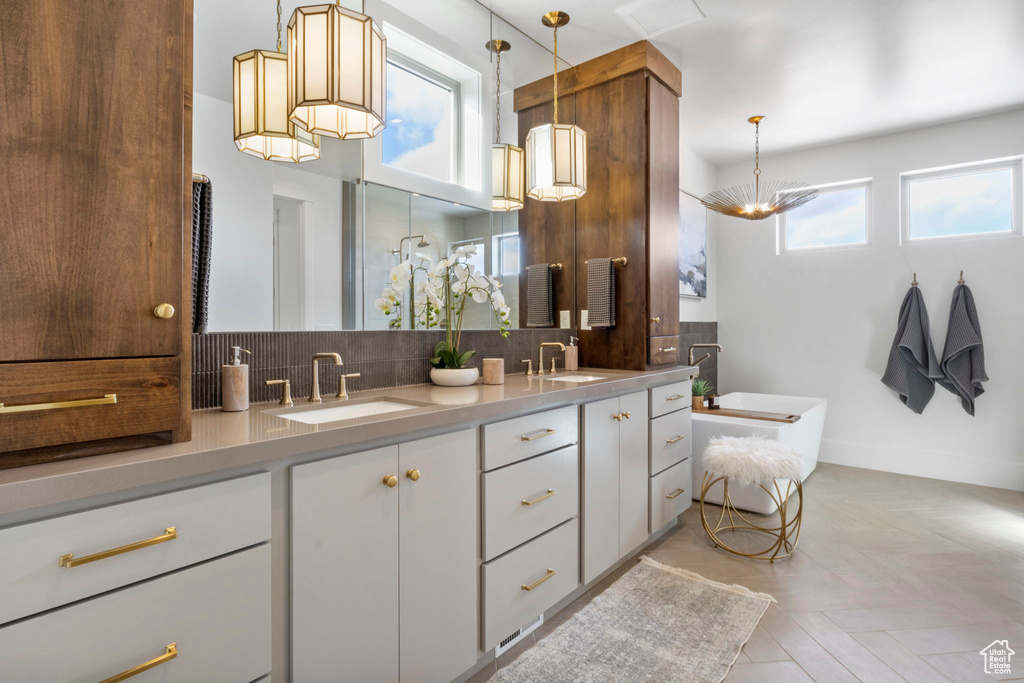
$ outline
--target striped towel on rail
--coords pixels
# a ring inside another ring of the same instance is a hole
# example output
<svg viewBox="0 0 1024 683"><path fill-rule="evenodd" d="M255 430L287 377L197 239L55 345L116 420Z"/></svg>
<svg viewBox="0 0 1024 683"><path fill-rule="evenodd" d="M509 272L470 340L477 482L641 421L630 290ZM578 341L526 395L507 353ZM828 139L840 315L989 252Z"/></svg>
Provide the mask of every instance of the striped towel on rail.
<svg viewBox="0 0 1024 683"><path fill-rule="evenodd" d="M922 295L918 287L911 287L904 299L900 309L898 327L890 352L887 366L881 382L899 394L902 401L916 413L921 414L935 393L934 382L941 377L941 371L933 349L930 333L930 323Z"/></svg>
<svg viewBox="0 0 1024 683"><path fill-rule="evenodd" d="M527 327L550 327L554 326L552 291L552 278L550 265L546 263L526 266L527 274L528 298Z"/></svg>
<svg viewBox="0 0 1024 683"><path fill-rule="evenodd" d="M966 285L958 285L953 295L946 339L941 364L943 378L938 380L939 384L951 392L960 397L962 406L967 413L973 416L975 412L975 398L985 392L981 383L988 380L985 369L983 344L979 321L972 292Z"/></svg>
<svg viewBox="0 0 1024 683"><path fill-rule="evenodd" d="M587 283L588 323L589 327L614 327L616 322L615 301L615 282L614 265L610 258L595 258L587 261Z"/></svg>

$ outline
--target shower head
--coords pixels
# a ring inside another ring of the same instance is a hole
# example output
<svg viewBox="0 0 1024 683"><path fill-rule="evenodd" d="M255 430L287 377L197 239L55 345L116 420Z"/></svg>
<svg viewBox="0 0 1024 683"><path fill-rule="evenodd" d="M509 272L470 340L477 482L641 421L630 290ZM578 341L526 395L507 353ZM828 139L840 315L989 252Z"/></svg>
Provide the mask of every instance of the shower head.
<svg viewBox="0 0 1024 683"><path fill-rule="evenodd" d="M417 243L417 248L422 248L426 247L430 245L431 244L422 237L424 236L421 236L421 238L418 244Z"/></svg>

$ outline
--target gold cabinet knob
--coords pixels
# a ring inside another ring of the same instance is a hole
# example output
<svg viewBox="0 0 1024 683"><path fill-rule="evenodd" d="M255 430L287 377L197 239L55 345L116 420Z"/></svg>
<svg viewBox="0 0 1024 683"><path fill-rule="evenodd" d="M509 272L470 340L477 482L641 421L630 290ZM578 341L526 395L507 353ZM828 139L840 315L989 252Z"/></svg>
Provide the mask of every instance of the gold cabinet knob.
<svg viewBox="0 0 1024 683"><path fill-rule="evenodd" d="M420 478L420 471L417 469L409 469L406 474L407 478L413 481L418 481Z"/></svg>
<svg viewBox="0 0 1024 683"><path fill-rule="evenodd" d="M629 419L631 418L631 413L627 411L622 414L624 418Z"/></svg>
<svg viewBox="0 0 1024 683"><path fill-rule="evenodd" d="M164 319L169 319L173 317L175 313L175 309L172 304L163 303L158 305L153 309L153 313L156 317Z"/></svg>
<svg viewBox="0 0 1024 683"><path fill-rule="evenodd" d="M388 475L383 478L383 483L387 486L392 488L397 486L398 482L398 478L394 475Z"/></svg>
<svg viewBox="0 0 1024 683"><path fill-rule="evenodd" d="M619 413L612 416L615 419L620 422L621 422L623 418L623 414Z"/></svg>
<svg viewBox="0 0 1024 683"><path fill-rule="evenodd" d="M661 320L660 316L658 317L653 317L651 318L651 322L656 324L661 322Z"/></svg>

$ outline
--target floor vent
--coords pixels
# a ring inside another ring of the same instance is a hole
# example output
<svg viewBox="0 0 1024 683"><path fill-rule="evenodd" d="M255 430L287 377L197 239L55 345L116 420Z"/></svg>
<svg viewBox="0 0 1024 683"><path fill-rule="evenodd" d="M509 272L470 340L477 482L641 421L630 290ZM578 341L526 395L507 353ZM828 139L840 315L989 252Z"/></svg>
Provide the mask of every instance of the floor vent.
<svg viewBox="0 0 1024 683"><path fill-rule="evenodd" d="M501 641L495 648L494 654L496 658L513 647L517 643L541 625L544 622L543 615L539 615L536 619L529 624L516 630Z"/></svg>

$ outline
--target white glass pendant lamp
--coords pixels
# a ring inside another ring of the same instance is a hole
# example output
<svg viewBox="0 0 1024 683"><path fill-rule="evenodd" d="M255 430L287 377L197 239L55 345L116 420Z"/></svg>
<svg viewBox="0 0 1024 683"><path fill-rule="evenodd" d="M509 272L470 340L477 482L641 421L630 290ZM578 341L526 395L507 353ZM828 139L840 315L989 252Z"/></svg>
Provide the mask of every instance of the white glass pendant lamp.
<svg viewBox="0 0 1024 683"><path fill-rule="evenodd" d="M298 163L320 158L320 137L297 127L290 121L287 97L287 55L281 52L281 5L277 1L277 51L254 50L235 56L233 62L234 141L239 151L267 160Z"/></svg>
<svg viewBox="0 0 1024 683"><path fill-rule="evenodd" d="M520 210L524 207L525 153L523 149L515 145L501 143L501 105L500 101L501 85L501 53L511 50L511 43L503 40L491 40L485 46L496 55L496 111L495 142L492 147L492 210L505 212Z"/></svg>
<svg viewBox="0 0 1024 683"><path fill-rule="evenodd" d="M334 4L322 4L295 8L288 24L288 92L291 121L311 133L342 139L361 139L374 137L384 129L386 124L386 38L370 17Z"/></svg>
<svg viewBox="0 0 1024 683"><path fill-rule="evenodd" d="M527 176L528 196L539 201L561 201L578 199L586 193L587 133L576 125L558 124L558 80L557 29L570 21L567 13L555 11L545 14L541 21L544 25L554 29L554 123L536 127L530 130L526 139Z"/></svg>

